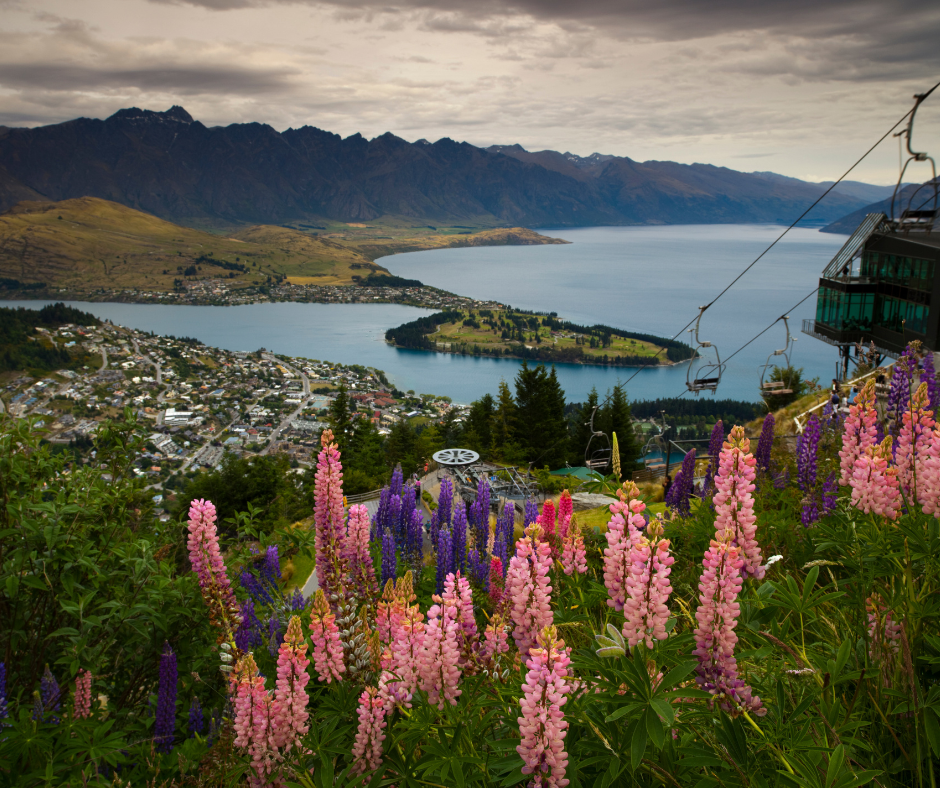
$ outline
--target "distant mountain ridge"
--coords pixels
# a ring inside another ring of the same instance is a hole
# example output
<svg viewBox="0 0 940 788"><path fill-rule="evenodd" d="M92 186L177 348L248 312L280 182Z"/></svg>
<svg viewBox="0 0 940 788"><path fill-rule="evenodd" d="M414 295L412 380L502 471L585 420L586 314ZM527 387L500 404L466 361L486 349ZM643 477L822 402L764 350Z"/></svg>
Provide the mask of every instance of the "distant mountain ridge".
<svg viewBox="0 0 940 788"><path fill-rule="evenodd" d="M648 161L598 154L586 157L552 151L529 152L517 145L484 149L449 139L410 143L388 132L369 141L358 134L345 138L310 126L278 132L265 124L251 123L208 128L178 105L164 112L127 107L104 120L83 118L38 128L0 128L0 211L24 199L57 201L87 196L110 200L179 223L197 226L237 226L251 224L282 224L321 217L348 222L372 221L386 215L439 223L460 222L477 226L569 226L651 224L791 222L820 194L820 185L745 173L711 165ZM831 222L865 205L869 200L841 192L832 194L809 217L819 223Z"/></svg>

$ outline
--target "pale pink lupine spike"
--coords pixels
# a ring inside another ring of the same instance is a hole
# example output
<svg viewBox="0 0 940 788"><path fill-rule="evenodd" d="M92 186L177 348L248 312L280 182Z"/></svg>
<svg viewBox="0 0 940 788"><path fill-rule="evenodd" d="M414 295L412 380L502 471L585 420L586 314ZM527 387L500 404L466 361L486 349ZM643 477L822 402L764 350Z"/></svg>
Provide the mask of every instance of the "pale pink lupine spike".
<svg viewBox="0 0 940 788"><path fill-rule="evenodd" d="M741 426L735 426L724 443L719 458L718 472L715 478L715 492L713 502L716 514L715 527L718 540L722 539L722 533L727 531L728 537L737 546L743 561L742 576L762 579L767 569L762 564L761 549L756 538L757 518L754 512L754 499L752 494L755 489L756 469L756 460L750 452L750 444Z"/></svg>
<svg viewBox="0 0 940 788"><path fill-rule="evenodd" d="M216 523L217 516L215 507L210 501L199 499L191 503L189 514L187 547L193 569L197 575L203 597L213 616L226 631L226 635L230 638L241 622L240 610L232 590L220 549Z"/></svg>
<svg viewBox="0 0 940 788"><path fill-rule="evenodd" d="M458 636L461 656L460 663L463 668L476 646L478 638L478 632L477 625L473 610L472 591L469 581L458 571L455 576L453 573L447 575L444 585L444 592L442 596L443 604L454 606L454 616L458 629Z"/></svg>
<svg viewBox="0 0 940 788"><path fill-rule="evenodd" d="M713 695L714 699L728 714L737 715L743 710L762 716L766 713L758 697L753 695L750 687L738 677L734 648L737 642L735 630L740 612L737 598L743 583L741 572L744 562L739 549L727 540L720 541L712 540L703 558L703 571L699 585L699 605L695 614L697 626L694 632L696 647L693 652L699 659L696 681L702 689Z"/></svg>
<svg viewBox="0 0 940 788"><path fill-rule="evenodd" d="M407 707L411 706L411 698L414 692L418 688L420 675L422 668L422 656L425 644L425 626L420 608L416 605L408 608L405 612L390 648L390 670L397 678L391 693L395 698L396 702Z"/></svg>
<svg viewBox="0 0 940 788"><path fill-rule="evenodd" d="M310 614L310 636L314 645L313 658L314 666L320 680L330 683L334 680L341 681L345 666L343 659L343 651L338 628L335 622L335 615L330 612L323 590L321 589L316 592Z"/></svg>
<svg viewBox="0 0 940 788"><path fill-rule="evenodd" d="M934 427L928 431L918 450L918 496L925 514L940 517L940 429Z"/></svg>
<svg viewBox="0 0 940 788"><path fill-rule="evenodd" d="M525 536L517 541L515 555L511 558L506 580L506 592L511 602L510 615L515 625L513 636L520 653L524 658L535 644L538 633L553 622L553 614L550 606L552 589L549 574L552 564L550 546L539 538L540 526L537 521L526 529Z"/></svg>
<svg viewBox="0 0 940 788"><path fill-rule="evenodd" d="M523 696L520 701L521 715L518 719L521 740L516 749L524 763L522 773L534 775L533 785L563 788L570 782L564 778L569 759L563 746L568 726L562 710L572 687L566 681L570 661L570 654L563 641L558 639L554 627L547 627L539 635L537 648L532 650L526 663L528 670L523 687Z"/></svg>
<svg viewBox="0 0 940 788"><path fill-rule="evenodd" d="M484 637L480 652L480 660L483 665L492 670L498 669L500 656L508 652L509 646L506 623L502 615L498 611L493 614L484 631Z"/></svg>
<svg viewBox="0 0 940 788"><path fill-rule="evenodd" d="M901 499L897 477L898 469L890 464L892 438L888 435L881 444L868 447L855 461L850 482L852 489L851 499L854 506L863 512L883 516L890 520L896 519L901 506Z"/></svg>
<svg viewBox="0 0 940 788"><path fill-rule="evenodd" d="M344 556L346 560L351 583L361 599L372 599L377 595L378 588L370 550L370 535L371 521L367 507L361 503L350 506L346 535L344 541Z"/></svg>
<svg viewBox="0 0 940 788"><path fill-rule="evenodd" d="M648 528L649 537L636 540L631 546L629 556L630 576L627 580L628 597L624 606L625 621L622 632L631 648L642 642L649 648L653 648L654 640L664 640L668 636L665 627L669 617L667 602L672 590L669 577L674 560L669 551L670 541L661 538L662 527L655 519Z"/></svg>
<svg viewBox="0 0 940 788"><path fill-rule="evenodd" d="M604 579L609 597L606 604L616 610L621 611L627 598L627 580L630 574L629 563L629 550L633 542L640 538L646 526L646 522L642 514L646 507L644 503L636 498L628 499L624 498L610 505L611 517L606 535L608 546L604 550Z"/></svg>
<svg viewBox="0 0 940 788"><path fill-rule="evenodd" d="M843 449L839 452L841 473L839 480L839 485L849 485L856 459L870 446L875 445L877 438L877 413L875 409L875 399L874 380L870 379L856 397L856 401L849 409L849 414L846 418L843 431L842 441Z"/></svg>
<svg viewBox="0 0 940 788"><path fill-rule="evenodd" d="M332 441L333 437L331 430L325 430L321 436L322 449L318 456L314 493L315 505L315 531L316 569L319 588L330 594L341 592L346 581L345 552L345 520L343 504L342 469L339 450Z"/></svg>
<svg viewBox="0 0 940 788"><path fill-rule="evenodd" d="M352 751L355 764L353 771L356 775L376 770L381 766L386 723L386 702L376 687L367 687L360 696L357 714L359 723Z"/></svg>
<svg viewBox="0 0 940 788"><path fill-rule="evenodd" d="M307 706L309 699L305 688L309 680L307 669L310 662L306 655L307 649L299 616L291 616L285 636L278 653L276 686L270 721L271 728L270 735L272 743L288 752L300 744L300 740L308 731L307 721L309 717Z"/></svg>
<svg viewBox="0 0 940 788"><path fill-rule="evenodd" d="M270 735L270 713L271 701L264 685L264 680L259 674L253 656L249 653L240 659L235 669L234 718L235 746L246 749L252 761L252 765L255 771L255 781L262 785L274 768L275 755L271 748Z"/></svg>
<svg viewBox="0 0 940 788"><path fill-rule="evenodd" d="M459 629L456 620L456 606L452 604L444 604L443 600L435 595L431 598L437 603L429 609L425 628L420 665L420 688L428 694L428 702L442 710L447 702L455 706L462 691L459 687L460 669Z"/></svg>
<svg viewBox="0 0 940 788"><path fill-rule="evenodd" d="M926 383L922 383L911 397L910 406L901 415L901 427L899 432L897 449L894 455L900 489L909 500L923 503L924 496L920 479L921 461L929 451L932 430L935 424L933 411L929 407L929 396Z"/></svg>
<svg viewBox="0 0 940 788"><path fill-rule="evenodd" d="M587 572L586 551L580 525L574 520L566 529L562 545L561 563L564 573L569 576L574 573L583 574Z"/></svg>
<svg viewBox="0 0 940 788"><path fill-rule="evenodd" d="M92 675L90 671L80 669L75 682L74 709L74 717L77 719L85 719L91 717L91 705L92 701L91 694Z"/></svg>

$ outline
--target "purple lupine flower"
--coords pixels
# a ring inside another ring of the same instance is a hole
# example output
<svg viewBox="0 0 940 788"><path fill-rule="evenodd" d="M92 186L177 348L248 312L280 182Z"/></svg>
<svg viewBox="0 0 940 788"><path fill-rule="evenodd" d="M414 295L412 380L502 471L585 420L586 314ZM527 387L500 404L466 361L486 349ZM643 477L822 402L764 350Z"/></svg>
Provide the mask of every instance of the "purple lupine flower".
<svg viewBox="0 0 940 788"><path fill-rule="evenodd" d="M920 381L927 384L929 407L936 415L938 407L940 407L940 385L934 365L934 353L928 349L925 353L922 363Z"/></svg>
<svg viewBox="0 0 940 788"><path fill-rule="evenodd" d="M283 639L281 623L276 614L272 613L268 623L268 642L267 644L270 655L274 658L278 657L278 652Z"/></svg>
<svg viewBox="0 0 940 788"><path fill-rule="evenodd" d="M6 676L6 666L5 662L0 662L0 720L4 719L8 716L7 699ZM2 727L2 723L0 723L0 727Z"/></svg>
<svg viewBox="0 0 940 788"><path fill-rule="evenodd" d="M485 478L481 478L478 483L477 496L472 507L471 521L473 526L474 542L481 555L485 554L489 539L490 487Z"/></svg>
<svg viewBox="0 0 940 788"><path fill-rule="evenodd" d="M454 558L453 563L454 571L460 571L466 576L467 538L467 520L466 507L464 501L458 498L455 504L452 527L452 546Z"/></svg>
<svg viewBox="0 0 940 788"><path fill-rule="evenodd" d="M382 542L381 577L381 585L383 588L389 579L395 579L397 575L396 548L394 536L390 528L383 533Z"/></svg>
<svg viewBox="0 0 940 788"><path fill-rule="evenodd" d="M423 517L420 510L415 509L410 513L407 533L406 548L409 564L416 573L419 570L423 560Z"/></svg>
<svg viewBox="0 0 940 788"><path fill-rule="evenodd" d="M202 734L205 729L205 717L199 700L197 696L193 696L192 702L189 710L188 721L189 738L195 738L197 734Z"/></svg>
<svg viewBox="0 0 940 788"><path fill-rule="evenodd" d="M35 721L43 721L45 716L43 704L41 698L40 692L34 690L33 697L33 711L31 719Z"/></svg>
<svg viewBox="0 0 940 788"><path fill-rule="evenodd" d="M526 500L524 508L524 517L523 530L531 524L537 521L539 515L537 502Z"/></svg>
<svg viewBox="0 0 940 788"><path fill-rule="evenodd" d="M273 604L273 599L266 585L259 580L251 571L246 568L241 571L240 582L243 588L247 591L254 601L261 605L269 604Z"/></svg>
<svg viewBox="0 0 940 788"><path fill-rule="evenodd" d="M277 545L271 545L266 550L265 556L261 566L261 573L262 579L268 582L272 588L277 588L281 575L280 563Z"/></svg>
<svg viewBox="0 0 940 788"><path fill-rule="evenodd" d="M306 601L300 588L295 588L292 594L287 599L289 605L292 612L297 613L303 611L306 605Z"/></svg>
<svg viewBox="0 0 940 788"><path fill-rule="evenodd" d="M771 452L774 436L775 419L773 413L768 413L764 420L755 455L757 470L766 473L770 468Z"/></svg>
<svg viewBox="0 0 940 788"><path fill-rule="evenodd" d="M428 528L430 542L432 546L432 550L436 550L438 540L439 530L438 509L435 509L432 513Z"/></svg>
<svg viewBox="0 0 940 788"><path fill-rule="evenodd" d="M401 499L403 488L403 472L400 464L398 464L393 471L389 484L390 494L399 496Z"/></svg>
<svg viewBox="0 0 940 788"><path fill-rule="evenodd" d="M215 709L210 712L209 719L209 730L206 741L207 747L211 748L219 737L222 727L222 723L223 713L221 709Z"/></svg>
<svg viewBox="0 0 940 788"><path fill-rule="evenodd" d="M508 570L509 557L511 553L512 542L514 534L514 523L515 511L513 503L506 503L503 510L502 514L498 516L494 536L493 555L501 560L504 578Z"/></svg>
<svg viewBox="0 0 940 788"><path fill-rule="evenodd" d="M912 348L909 344L894 366L889 391L886 410L900 425L901 415L908 405L910 398L914 370L917 366L917 360Z"/></svg>
<svg viewBox="0 0 940 788"><path fill-rule="evenodd" d="M436 594L442 594L444 590L444 585L447 575L454 571L453 564L453 552L451 535L449 529L445 527L440 529L438 538L437 553Z"/></svg>
<svg viewBox="0 0 940 788"><path fill-rule="evenodd" d="M416 508L416 495L414 486L409 483L404 488L401 498L401 506L400 519L403 537L406 535L411 525L412 516Z"/></svg>
<svg viewBox="0 0 940 788"><path fill-rule="evenodd" d="M669 495L671 505L679 515L686 517L691 514L690 498L693 490L696 453L693 448L684 455L683 463L670 488Z"/></svg>
<svg viewBox="0 0 940 788"><path fill-rule="evenodd" d="M801 512L801 522L804 527L807 528L814 524L819 519L819 512L818 503L815 497L806 497L804 501Z"/></svg>
<svg viewBox="0 0 940 788"><path fill-rule="evenodd" d="M402 504L402 500L400 495L393 493L389 496L386 530L390 530L393 534L396 541L398 542L402 541L403 531L401 520Z"/></svg>
<svg viewBox="0 0 940 788"><path fill-rule="evenodd" d="M154 731L154 738L158 752L169 753L173 748L173 743L175 728L176 706L178 683L177 658L169 643L165 642L164 648L160 658L158 691L156 715Z"/></svg>
<svg viewBox="0 0 940 788"><path fill-rule="evenodd" d="M441 482L438 500L438 528L450 527L451 519L451 510L453 503L454 494L452 482L449 478L445 477Z"/></svg>
<svg viewBox="0 0 940 788"><path fill-rule="evenodd" d="M475 547L470 552L469 559L471 578L483 591L488 591L489 587L489 579L490 563L484 554L480 554Z"/></svg>
<svg viewBox="0 0 940 788"><path fill-rule="evenodd" d="M386 485L380 492L379 502L375 516L373 520L373 527L370 537L381 542L382 536L388 524L388 507L391 494L390 488Z"/></svg>
<svg viewBox="0 0 940 788"><path fill-rule="evenodd" d="M261 624L255 613L254 606L254 600L248 599L240 604L240 609L242 621L235 634L235 644L241 651L250 651L260 646L262 641Z"/></svg>
<svg viewBox="0 0 940 788"><path fill-rule="evenodd" d="M817 469L818 449L822 433L822 425L816 415L812 414L808 419L802 434L798 437L796 449L797 471L797 482L800 490L806 493L814 490L817 480Z"/></svg>
<svg viewBox="0 0 940 788"><path fill-rule="evenodd" d="M772 477L772 482L775 489L782 490L786 489L790 481L790 471L788 467L785 467L782 473L780 473Z"/></svg>
<svg viewBox="0 0 940 788"><path fill-rule="evenodd" d="M58 724L60 720L56 713L61 709L61 689L58 683L47 664L41 679L40 686L40 696L43 712L42 716L46 722L50 722L54 724Z"/></svg>

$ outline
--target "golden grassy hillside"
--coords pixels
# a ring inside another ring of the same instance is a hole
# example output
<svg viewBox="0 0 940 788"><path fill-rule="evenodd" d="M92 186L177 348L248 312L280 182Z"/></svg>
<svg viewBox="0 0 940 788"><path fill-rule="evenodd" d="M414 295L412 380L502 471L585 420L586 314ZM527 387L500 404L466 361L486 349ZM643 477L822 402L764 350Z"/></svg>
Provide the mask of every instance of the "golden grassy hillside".
<svg viewBox="0 0 940 788"><path fill-rule="evenodd" d="M106 200L87 197L57 202L22 202L0 216L0 277L13 278L25 283L41 281L56 287L77 287L140 288L164 291L173 289L174 279L183 278L183 271L194 264L198 270L187 279L228 278L234 286L264 283L272 275L303 276L324 284L350 284L354 275L381 269L356 250L348 249L335 242L290 229L275 227L253 227L228 238L173 224L152 216ZM209 260L246 266L246 272L227 270Z"/></svg>

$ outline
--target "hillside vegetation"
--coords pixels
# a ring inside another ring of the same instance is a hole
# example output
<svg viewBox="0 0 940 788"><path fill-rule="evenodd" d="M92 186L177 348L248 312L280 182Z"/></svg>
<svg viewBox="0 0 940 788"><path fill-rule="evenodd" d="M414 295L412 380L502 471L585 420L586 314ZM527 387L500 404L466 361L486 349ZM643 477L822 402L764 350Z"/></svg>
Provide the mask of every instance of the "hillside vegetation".
<svg viewBox="0 0 940 788"><path fill-rule="evenodd" d="M288 279L297 284L348 285L377 273L389 273L373 261L377 256L440 247L518 243L564 243L521 228L466 234L425 229L417 233L413 227L339 226L322 235L298 229L268 225L249 227L225 236L177 225L116 203L90 196L56 202L22 201L0 216L0 292L18 292L41 283L54 288L129 288L168 292L183 283L207 279L226 279L230 287L255 286Z"/></svg>

